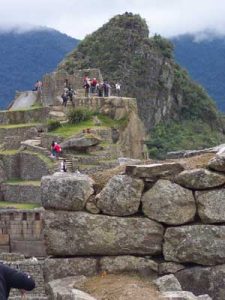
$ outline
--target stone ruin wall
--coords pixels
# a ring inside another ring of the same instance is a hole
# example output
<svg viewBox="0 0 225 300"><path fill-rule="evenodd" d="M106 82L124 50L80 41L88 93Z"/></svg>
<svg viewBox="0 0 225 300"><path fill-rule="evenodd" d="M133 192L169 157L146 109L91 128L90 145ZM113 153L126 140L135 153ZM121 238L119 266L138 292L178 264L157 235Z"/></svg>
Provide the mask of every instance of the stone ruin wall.
<svg viewBox="0 0 225 300"><path fill-rule="evenodd" d="M43 108L38 108L26 110L18 110L12 111L14 110L8 111L0 111L0 124L8 124L6 125L17 124L36 123L45 122L48 116L49 111L49 107L41 107Z"/></svg>
<svg viewBox="0 0 225 300"><path fill-rule="evenodd" d="M222 279L225 272L225 253L224 249L225 223L224 203L225 187L225 168L221 173L221 159L217 157L209 162L209 169L184 170L183 166L178 163L173 163L127 166L125 174L115 175L106 185L97 196L95 192L95 184L90 178L84 175L63 174L43 177L41 186L42 194L42 203L46 210L43 216L43 211L1 211L1 229L0 242L2 251L17 251L24 254L29 249L27 256L37 256L37 249L44 250L46 245L47 254L42 252L41 256L51 256L39 262L38 266L32 266L27 270L34 273L40 268L46 282L70 276L90 276L104 272L109 273L138 272L143 275L156 277L160 275L174 273L180 282L184 290L190 290L197 295L208 293L214 300L222 300L225 292L225 285ZM45 219L44 237L43 234L43 219Z"/></svg>
<svg viewBox="0 0 225 300"><path fill-rule="evenodd" d="M220 170L218 157L209 163L209 169L184 170L179 163L169 163L149 165L126 166L126 174L114 176L97 196L89 179L83 184L81 178L55 176L42 178L42 201L45 208L45 234L47 254L53 256L50 260L49 276L55 279L78 274L78 261L90 263L89 271L93 274L100 272L113 273L131 271L159 275L174 273L181 283L184 290L191 290L195 295L209 294L213 299L222 300L225 292L225 285L221 277L225 272L225 253L224 249L225 231L225 174ZM74 180L84 186L83 201L75 197L76 190Z"/></svg>
<svg viewBox="0 0 225 300"><path fill-rule="evenodd" d="M28 210L4 209L0 209L0 252L14 252L21 253L28 257L32 256L43 257L46 255L44 242L43 227L43 209Z"/></svg>

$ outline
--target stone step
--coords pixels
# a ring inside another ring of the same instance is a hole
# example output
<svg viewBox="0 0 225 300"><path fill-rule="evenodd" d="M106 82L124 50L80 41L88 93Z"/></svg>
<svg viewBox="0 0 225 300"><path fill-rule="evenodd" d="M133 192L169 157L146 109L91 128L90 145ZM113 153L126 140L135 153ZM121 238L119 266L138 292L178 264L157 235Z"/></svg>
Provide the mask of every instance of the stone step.
<svg viewBox="0 0 225 300"><path fill-rule="evenodd" d="M54 169L54 171L59 172L61 169L61 161L65 159L66 160L67 172L73 172L73 164L72 160L67 158L61 157L59 157L56 161L56 165Z"/></svg>
<svg viewBox="0 0 225 300"><path fill-rule="evenodd" d="M64 112L62 111L55 111L53 110L49 112L49 117L54 120L62 121L66 120L66 116Z"/></svg>
<svg viewBox="0 0 225 300"><path fill-rule="evenodd" d="M40 146L39 146L41 141L39 140L25 140L27 141L22 141L21 144L21 148L24 150L28 150L38 153L40 153L46 156L50 156L50 151L47 149Z"/></svg>

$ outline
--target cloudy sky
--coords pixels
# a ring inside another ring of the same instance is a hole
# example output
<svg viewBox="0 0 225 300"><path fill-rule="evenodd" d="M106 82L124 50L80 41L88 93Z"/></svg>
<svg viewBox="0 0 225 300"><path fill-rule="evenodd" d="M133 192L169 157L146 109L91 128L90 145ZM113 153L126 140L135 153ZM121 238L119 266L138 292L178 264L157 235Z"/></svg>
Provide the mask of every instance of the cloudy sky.
<svg viewBox="0 0 225 300"><path fill-rule="evenodd" d="M92 32L109 20L112 16L126 12L138 13L146 19L152 34L157 33L167 37L188 32L191 33L201 31L206 29L215 31L225 35L225 0L0 0L0 29L5 30L14 26L19 29L23 28L27 29L33 26L46 26L54 28L73 37L81 39L87 34Z"/></svg>

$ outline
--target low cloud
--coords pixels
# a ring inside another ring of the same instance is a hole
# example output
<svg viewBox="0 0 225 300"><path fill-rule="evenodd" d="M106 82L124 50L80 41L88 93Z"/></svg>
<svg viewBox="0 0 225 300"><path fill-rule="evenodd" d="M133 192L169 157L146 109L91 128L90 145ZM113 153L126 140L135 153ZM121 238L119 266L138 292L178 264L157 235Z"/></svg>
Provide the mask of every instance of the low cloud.
<svg viewBox="0 0 225 300"><path fill-rule="evenodd" d="M19 32L26 31L42 26L52 27L76 38L82 38L86 35L94 31L116 14L121 14L127 11L140 14L147 22L150 28L150 34L157 33L167 37L173 36L186 33L194 33L203 31L209 29L219 34L225 35L225 1L205 0L114 0L110 1L96 0L41 0L37 1L33 0L1 0L0 21L0 28L5 31L14 28Z"/></svg>

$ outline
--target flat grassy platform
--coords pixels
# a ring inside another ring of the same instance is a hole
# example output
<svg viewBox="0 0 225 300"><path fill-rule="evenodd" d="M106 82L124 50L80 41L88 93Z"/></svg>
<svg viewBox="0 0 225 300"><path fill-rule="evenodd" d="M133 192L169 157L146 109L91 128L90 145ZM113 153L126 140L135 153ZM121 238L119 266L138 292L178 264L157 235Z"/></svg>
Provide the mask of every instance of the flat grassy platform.
<svg viewBox="0 0 225 300"><path fill-rule="evenodd" d="M25 210L23 209L29 210L33 210L31 209L42 207L38 204L30 203L14 203L10 202L0 201L0 210L3 209L11 208L11 209L15 208L13 209L18 209Z"/></svg>

